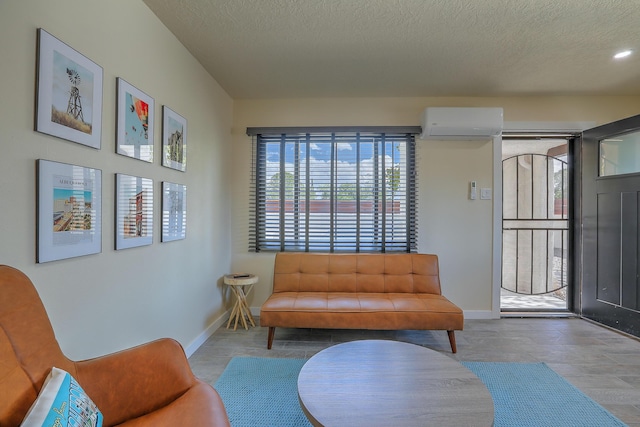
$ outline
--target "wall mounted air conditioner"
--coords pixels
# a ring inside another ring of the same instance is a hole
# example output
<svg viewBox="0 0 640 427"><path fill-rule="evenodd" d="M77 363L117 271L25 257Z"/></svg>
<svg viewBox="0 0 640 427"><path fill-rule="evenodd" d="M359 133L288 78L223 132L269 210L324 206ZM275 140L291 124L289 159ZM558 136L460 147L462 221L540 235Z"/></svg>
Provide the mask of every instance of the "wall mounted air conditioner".
<svg viewBox="0 0 640 427"><path fill-rule="evenodd" d="M425 109L423 114L421 139L444 140L455 140L488 139L495 135L499 135L502 131L503 127L503 108L485 108L439 107L430 107Z"/></svg>

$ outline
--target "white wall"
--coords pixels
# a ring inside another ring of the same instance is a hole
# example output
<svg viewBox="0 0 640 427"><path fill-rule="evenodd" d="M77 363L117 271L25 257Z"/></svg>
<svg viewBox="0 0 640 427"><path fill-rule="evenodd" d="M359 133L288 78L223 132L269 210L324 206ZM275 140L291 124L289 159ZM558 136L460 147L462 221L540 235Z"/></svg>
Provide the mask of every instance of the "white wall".
<svg viewBox="0 0 640 427"><path fill-rule="evenodd" d="M207 329L224 315L229 296L224 292L221 277L230 270L232 255L229 250L231 222L228 205L233 189L226 185L230 171L232 100L141 1L119 0L22 0L0 2L0 130L0 263L14 266L25 272L35 284L42 298L62 347L69 357L79 359L106 353L164 336L176 338L191 351L206 337ZM104 68L102 149L98 150L33 131L36 57L36 30L39 26L43 28ZM102 253L36 265L36 159L45 159L101 169L103 174ZM135 175L153 179L155 192L153 245L114 251L114 173ZM155 99L155 158L152 164L115 154L116 77L121 77ZM167 105L188 119L188 166L185 174L160 165L161 105ZM161 181L171 181L187 185L187 239L161 244L159 216Z"/></svg>
<svg viewBox="0 0 640 427"><path fill-rule="evenodd" d="M599 124L638 114L640 97L523 97L519 98L399 98L238 100L234 103L232 188L233 192L233 270L251 272L259 275L261 280L250 300L250 304L255 312L272 291L273 253L248 253L249 194L248 196L251 159L251 139L246 134L246 127L281 126L340 126L369 125L392 126L419 125L422 112L427 106L492 107L503 107L505 121L518 122L593 122ZM493 204L490 200L468 200L469 181L476 180L479 187L493 188L493 173L494 155L492 141L417 141L418 192L418 251L422 253L435 253L439 255L443 293L454 302L463 308L467 318L495 316L493 297L493 238L494 227Z"/></svg>

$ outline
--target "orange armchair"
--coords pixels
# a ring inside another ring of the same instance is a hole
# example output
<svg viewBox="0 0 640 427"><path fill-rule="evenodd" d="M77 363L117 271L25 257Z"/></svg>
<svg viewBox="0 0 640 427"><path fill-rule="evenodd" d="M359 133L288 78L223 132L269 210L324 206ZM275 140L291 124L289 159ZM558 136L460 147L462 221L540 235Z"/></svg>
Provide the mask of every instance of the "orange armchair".
<svg viewBox="0 0 640 427"><path fill-rule="evenodd" d="M104 426L212 426L230 426L226 411L217 392L209 385L197 379L192 372L181 345L173 339L162 339L109 355L83 361L71 361L62 353L44 307L30 279L17 269L7 266L0 265L0 426L19 426L37 396L50 370L54 366L69 372L78 382L104 415Z"/></svg>

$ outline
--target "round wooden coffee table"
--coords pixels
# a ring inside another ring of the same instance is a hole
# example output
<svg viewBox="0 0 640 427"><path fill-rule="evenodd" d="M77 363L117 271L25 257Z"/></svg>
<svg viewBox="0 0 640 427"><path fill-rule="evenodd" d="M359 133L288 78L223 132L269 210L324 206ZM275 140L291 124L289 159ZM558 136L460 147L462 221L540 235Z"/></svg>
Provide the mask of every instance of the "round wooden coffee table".
<svg viewBox="0 0 640 427"><path fill-rule="evenodd" d="M316 354L303 366L298 378L298 395L303 411L314 426L444 426L492 426L494 419L494 407L492 398L488 390L476 375L454 359L417 345L393 341L375 340L364 340L335 345Z"/></svg>

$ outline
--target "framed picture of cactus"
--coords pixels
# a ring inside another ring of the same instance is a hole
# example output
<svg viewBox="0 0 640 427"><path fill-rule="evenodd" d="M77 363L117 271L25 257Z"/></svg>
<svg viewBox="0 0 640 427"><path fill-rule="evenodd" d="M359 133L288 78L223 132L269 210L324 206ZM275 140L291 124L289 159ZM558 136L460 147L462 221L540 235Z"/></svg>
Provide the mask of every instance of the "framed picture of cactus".
<svg viewBox="0 0 640 427"><path fill-rule="evenodd" d="M162 127L163 133L162 142L162 165L171 168L186 172L187 138L187 120L183 117L165 105L163 108L163 123Z"/></svg>

